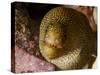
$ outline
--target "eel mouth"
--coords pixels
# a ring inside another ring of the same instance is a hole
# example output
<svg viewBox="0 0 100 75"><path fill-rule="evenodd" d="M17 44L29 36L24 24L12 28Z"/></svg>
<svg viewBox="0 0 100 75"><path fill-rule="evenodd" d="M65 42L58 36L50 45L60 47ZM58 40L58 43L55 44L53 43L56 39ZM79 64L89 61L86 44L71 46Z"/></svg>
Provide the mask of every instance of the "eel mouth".
<svg viewBox="0 0 100 75"><path fill-rule="evenodd" d="M45 44L43 48L43 52L45 56L45 58L50 59L54 59L60 57L62 54L63 56L64 51L63 53L63 47L60 45L55 45L45 42Z"/></svg>

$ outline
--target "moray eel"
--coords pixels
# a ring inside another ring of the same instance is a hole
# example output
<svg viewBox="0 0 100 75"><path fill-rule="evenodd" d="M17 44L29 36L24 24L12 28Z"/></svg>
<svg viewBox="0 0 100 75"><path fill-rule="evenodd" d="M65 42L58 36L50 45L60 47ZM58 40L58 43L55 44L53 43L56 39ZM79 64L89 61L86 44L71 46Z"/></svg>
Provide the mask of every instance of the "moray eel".
<svg viewBox="0 0 100 75"><path fill-rule="evenodd" d="M79 69L84 68L82 67L89 63L90 56L91 50L91 42L90 44L91 39L92 35L91 37L92 31L90 27L89 28L89 23L87 18L86 17L86 16L79 12L74 9L65 7L56 7L47 12L47 13L43 18L41 23L40 28L39 43L40 51L43 57L49 62L55 65L58 69L62 70Z"/></svg>

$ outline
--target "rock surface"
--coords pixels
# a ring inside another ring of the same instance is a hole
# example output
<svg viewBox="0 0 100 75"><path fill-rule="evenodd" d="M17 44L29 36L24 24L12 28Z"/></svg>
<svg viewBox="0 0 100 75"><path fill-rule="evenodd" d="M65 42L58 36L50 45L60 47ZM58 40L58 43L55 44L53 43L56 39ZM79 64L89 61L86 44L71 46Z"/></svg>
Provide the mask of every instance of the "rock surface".
<svg viewBox="0 0 100 75"><path fill-rule="evenodd" d="M55 69L54 65L51 64L43 60L38 58L33 55L28 54L30 53L24 52L26 51L22 49L17 47L16 45L15 50L15 73L19 73L32 72L42 72L51 71L55 70Z"/></svg>

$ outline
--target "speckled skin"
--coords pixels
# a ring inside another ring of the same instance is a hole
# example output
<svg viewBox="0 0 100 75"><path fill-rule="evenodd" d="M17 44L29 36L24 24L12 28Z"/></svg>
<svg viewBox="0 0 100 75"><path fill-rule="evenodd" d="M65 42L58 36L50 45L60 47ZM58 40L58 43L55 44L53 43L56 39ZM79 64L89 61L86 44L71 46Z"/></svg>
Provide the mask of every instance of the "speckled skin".
<svg viewBox="0 0 100 75"><path fill-rule="evenodd" d="M43 55L46 60L52 63L57 66L57 68L62 70L69 69L81 69L84 65L89 64L89 60L91 52L91 44L89 43L91 40L92 35L92 31L90 27L89 28L89 23L86 17L86 16L79 12L73 9L64 7L58 7L51 9L44 17L41 23L40 28L39 45L41 54Z"/></svg>

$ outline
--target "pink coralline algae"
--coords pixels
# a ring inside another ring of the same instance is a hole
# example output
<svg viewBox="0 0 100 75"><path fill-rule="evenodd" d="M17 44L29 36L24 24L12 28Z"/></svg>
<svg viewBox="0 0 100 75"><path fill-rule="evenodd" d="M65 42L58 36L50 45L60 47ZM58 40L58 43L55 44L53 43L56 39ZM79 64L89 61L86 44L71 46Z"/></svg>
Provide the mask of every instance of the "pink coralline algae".
<svg viewBox="0 0 100 75"><path fill-rule="evenodd" d="M55 70L55 69L54 65L51 64L43 60L38 58L33 55L28 54L30 53L24 52L26 51L22 49L17 47L16 45L15 50L15 72L18 73L32 72L42 72L51 71Z"/></svg>

